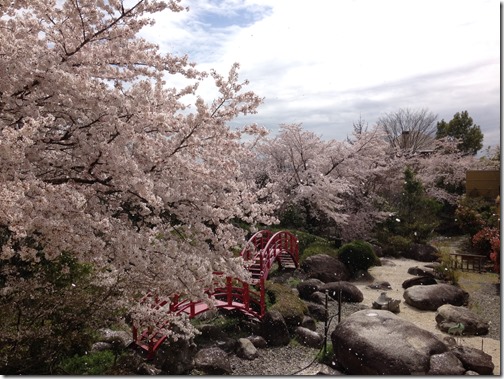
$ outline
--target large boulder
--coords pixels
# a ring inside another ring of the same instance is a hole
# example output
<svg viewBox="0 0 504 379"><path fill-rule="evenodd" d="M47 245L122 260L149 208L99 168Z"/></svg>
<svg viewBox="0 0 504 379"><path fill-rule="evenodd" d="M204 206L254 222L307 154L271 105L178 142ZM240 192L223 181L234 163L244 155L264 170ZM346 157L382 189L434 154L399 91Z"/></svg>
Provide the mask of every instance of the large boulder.
<svg viewBox="0 0 504 379"><path fill-rule="evenodd" d="M425 262L436 262L439 258L439 254L438 250L434 247L430 245L412 243L409 248L402 252L402 256L406 258L411 259L418 261Z"/></svg>
<svg viewBox="0 0 504 379"><path fill-rule="evenodd" d="M339 260L326 254L318 254L306 258L301 265L301 267L307 274L309 278L315 278L320 280L325 283L339 281L344 281L349 280L351 276L346 266Z"/></svg>
<svg viewBox="0 0 504 379"><path fill-rule="evenodd" d="M425 286L419 285L410 287L405 290L403 296L406 303L418 309L436 311L441 306L445 304L450 304L458 306L466 304L468 299L468 293L456 286L442 283L438 284Z"/></svg>
<svg viewBox="0 0 504 379"><path fill-rule="evenodd" d="M430 367L430 362L433 355L444 353L448 351L448 347L432 333L418 327L414 324L399 317L387 310L360 310L349 316L336 326L331 335L332 344L335 356L335 360L343 366L347 374L360 375L399 375L428 374Z"/></svg>
<svg viewBox="0 0 504 379"><path fill-rule="evenodd" d="M208 348L205 348L198 351L194 358L194 364L195 368L202 371L206 374L213 375L230 375L232 371L231 365L226 352L216 347L212 347Z"/></svg>
<svg viewBox="0 0 504 379"><path fill-rule="evenodd" d="M406 289L413 286L418 285L430 285L437 284L437 283L436 279L430 276L419 276L408 279L406 279L402 284L403 289Z"/></svg>
<svg viewBox="0 0 504 379"><path fill-rule="evenodd" d="M195 342L199 348L204 347L216 346L220 348L229 353L234 351L237 345L237 341L229 336L220 326L216 325L209 324L205 324L198 327L200 334L195 337Z"/></svg>
<svg viewBox="0 0 504 379"><path fill-rule="evenodd" d="M361 291L354 285L348 282L344 281L339 281L337 282L330 282L323 285L320 289L322 291L328 291L329 296L336 300L338 299L340 290L342 294L341 297L343 302L363 302L364 297Z"/></svg>
<svg viewBox="0 0 504 379"><path fill-rule="evenodd" d="M437 309L437 313L435 318L439 329L444 332L448 332L449 329L459 323L464 325L463 335L484 335L488 334L489 328L489 323L467 308L462 306L456 306L449 304L445 304Z"/></svg>
<svg viewBox="0 0 504 379"><path fill-rule="evenodd" d="M154 364L162 370L163 375L186 375L190 373L194 366L193 358L197 352L197 346L194 341L180 338L176 340L171 337L167 342L162 344L156 354L154 360Z"/></svg>
<svg viewBox="0 0 504 379"><path fill-rule="evenodd" d="M287 325L281 313L274 310L269 310L263 318L261 331L262 335L268 343L268 346L284 346L289 344L290 340L290 336Z"/></svg>
<svg viewBox="0 0 504 379"><path fill-rule="evenodd" d="M313 293L319 291L320 286L321 286L325 283L321 281L321 280L313 278L309 279L307 279L298 283L296 287L298 291L300 299L301 298L307 300L309 300Z"/></svg>
<svg viewBox="0 0 504 379"><path fill-rule="evenodd" d="M463 365L466 370L476 372L481 375L493 375L494 365L492 361L492 356L486 353L481 350L474 348L462 346L459 346L451 350L456 357L461 361Z"/></svg>

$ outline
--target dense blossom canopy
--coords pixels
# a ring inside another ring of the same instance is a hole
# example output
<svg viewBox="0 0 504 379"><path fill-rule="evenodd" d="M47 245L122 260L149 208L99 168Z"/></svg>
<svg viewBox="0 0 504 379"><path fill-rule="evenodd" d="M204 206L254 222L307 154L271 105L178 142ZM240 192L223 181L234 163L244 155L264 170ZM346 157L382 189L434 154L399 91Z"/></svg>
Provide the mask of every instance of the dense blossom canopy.
<svg viewBox="0 0 504 379"><path fill-rule="evenodd" d="M200 72L184 57L161 54L157 46L138 37L139 30L152 22L148 15L162 11L182 11L177 1L70 0L64 1L32 0L28 1L14 0L0 7L0 223L2 231L1 260L13 258L36 262L42 258L51 260L66 252L104 269L111 281L127 275L127 293L134 295L149 290L165 295L184 293L197 298L203 297L203 289L213 286L212 272L220 271L244 278L241 261L232 254L243 245L244 232L232 225L234 221L270 223L274 202L261 202L257 200L268 195L269 188L258 190L239 178L243 175L238 161L250 154L241 141L242 134L261 135L265 131L254 125L231 129L227 123L240 114L254 113L262 100L253 93L244 91L238 79L238 64L232 67L227 78L215 72ZM213 79L219 96L208 104L197 94L198 82ZM186 78L190 84L185 88L171 88L170 79L176 76ZM5 287L15 288L17 276L10 276ZM189 97L196 99L192 105L187 103Z"/></svg>

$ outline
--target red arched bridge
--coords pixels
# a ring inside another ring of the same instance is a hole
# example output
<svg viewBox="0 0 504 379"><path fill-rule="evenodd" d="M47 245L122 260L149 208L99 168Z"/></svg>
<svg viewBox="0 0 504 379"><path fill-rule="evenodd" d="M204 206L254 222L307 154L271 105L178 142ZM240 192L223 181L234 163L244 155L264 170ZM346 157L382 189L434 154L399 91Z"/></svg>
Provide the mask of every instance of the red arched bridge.
<svg viewBox="0 0 504 379"><path fill-rule="evenodd" d="M282 268L298 268L299 256L298 240L291 232L281 231L274 233L268 230L263 230L254 234L249 240L241 253L245 263L245 267L251 274L251 279L248 283L233 277L225 277L225 285L206 291L207 296L212 299L213 307L230 310L236 309L248 316L261 319L264 315L266 310L265 293L265 282L271 268L275 262ZM166 309L166 314L175 315L185 314L192 318L206 311L212 307L205 301L191 301L178 295L172 295L169 301L155 301L153 306L157 309ZM148 352L147 359L153 358L156 351L167 337L160 330L168 326L169 320L157 324L155 329L151 328L141 331L134 325L132 329L134 344ZM150 293L142 298L142 302L153 297ZM222 273L213 273L217 277L222 277Z"/></svg>

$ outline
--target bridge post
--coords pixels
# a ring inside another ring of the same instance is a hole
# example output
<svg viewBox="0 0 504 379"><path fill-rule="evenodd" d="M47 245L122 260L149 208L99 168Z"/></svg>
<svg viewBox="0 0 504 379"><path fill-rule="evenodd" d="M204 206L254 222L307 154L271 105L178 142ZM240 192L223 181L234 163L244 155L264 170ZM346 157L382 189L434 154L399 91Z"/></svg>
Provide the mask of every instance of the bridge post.
<svg viewBox="0 0 504 379"><path fill-rule="evenodd" d="M265 315L266 311L266 307L265 296L266 295L265 290L265 283L264 276L261 276L260 281L260 313L261 317Z"/></svg>
<svg viewBox="0 0 504 379"><path fill-rule="evenodd" d="M250 296L249 287L248 283L243 282L243 300L245 308L248 311L250 307Z"/></svg>
<svg viewBox="0 0 504 379"><path fill-rule="evenodd" d="M232 278L228 276L227 278L226 276L226 286L227 302L230 307L232 304Z"/></svg>

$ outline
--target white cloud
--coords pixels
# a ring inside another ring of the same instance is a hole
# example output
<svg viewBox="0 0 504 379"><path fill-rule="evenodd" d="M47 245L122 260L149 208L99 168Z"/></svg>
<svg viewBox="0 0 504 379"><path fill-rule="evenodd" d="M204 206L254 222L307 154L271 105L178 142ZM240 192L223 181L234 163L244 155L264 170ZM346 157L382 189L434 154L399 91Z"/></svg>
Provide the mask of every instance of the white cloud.
<svg viewBox="0 0 504 379"><path fill-rule="evenodd" d="M179 54L187 54L204 69L214 68L225 75L235 61L241 64L240 77L250 79L250 88L266 98L257 115L248 116L242 120L261 123L272 130L282 123L299 122L327 138L345 138L360 115L371 124L382 114L403 107L425 107L448 121L458 111L467 110L485 133L485 144L493 143L499 128L500 3L495 0L424 0L420 2L409 0L313 0L309 2L288 0L192 0L181 3L190 7L190 11L172 15L165 13L157 17L158 24L144 34L149 40L156 41L165 50Z"/></svg>

